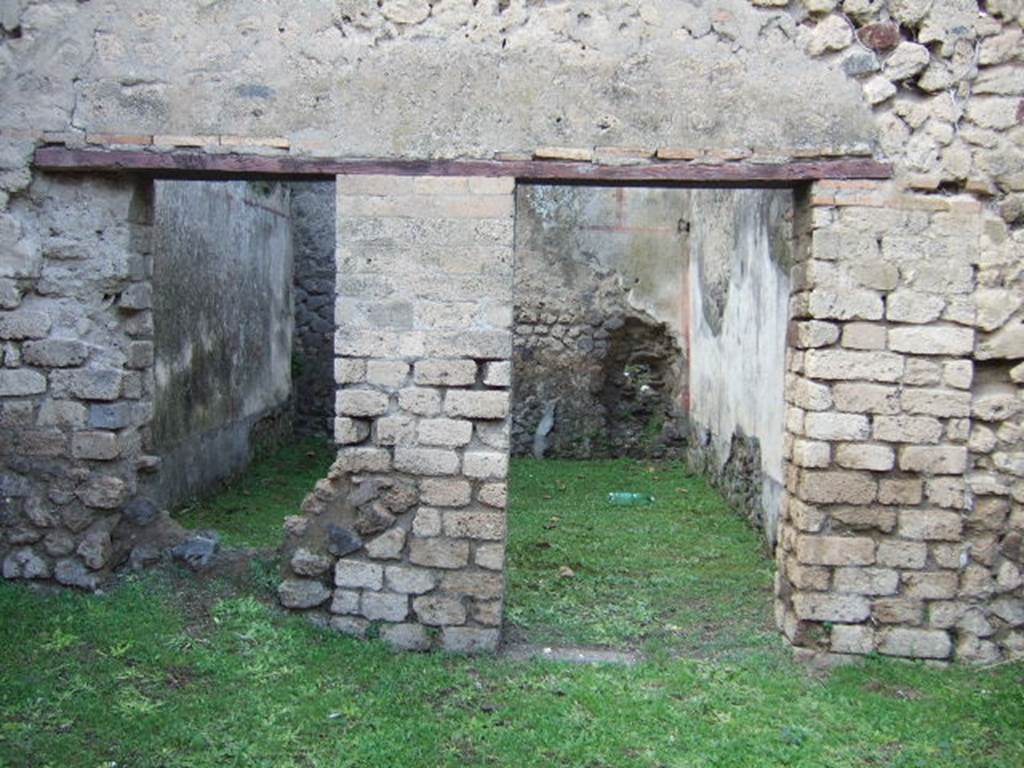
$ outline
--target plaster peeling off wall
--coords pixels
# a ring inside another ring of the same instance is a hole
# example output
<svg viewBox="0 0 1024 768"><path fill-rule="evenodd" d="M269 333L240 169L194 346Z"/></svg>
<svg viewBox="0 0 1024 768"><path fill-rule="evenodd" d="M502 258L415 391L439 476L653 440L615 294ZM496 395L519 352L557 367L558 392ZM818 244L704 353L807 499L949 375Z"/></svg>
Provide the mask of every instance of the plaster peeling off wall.
<svg viewBox="0 0 1024 768"><path fill-rule="evenodd" d="M153 450L163 461L148 493L168 506L197 494L244 468L251 457L254 428L281 418L291 393L291 356L293 325L292 238L288 191L277 185L238 183L157 182L155 193L154 279L155 375Z"/></svg>
<svg viewBox="0 0 1024 768"><path fill-rule="evenodd" d="M744 511L763 529L769 542L775 542L775 525L783 481L784 380L792 233L792 194L786 191L711 190L691 194L690 266L691 302L690 408L693 430L691 453L736 502L748 507Z"/></svg>

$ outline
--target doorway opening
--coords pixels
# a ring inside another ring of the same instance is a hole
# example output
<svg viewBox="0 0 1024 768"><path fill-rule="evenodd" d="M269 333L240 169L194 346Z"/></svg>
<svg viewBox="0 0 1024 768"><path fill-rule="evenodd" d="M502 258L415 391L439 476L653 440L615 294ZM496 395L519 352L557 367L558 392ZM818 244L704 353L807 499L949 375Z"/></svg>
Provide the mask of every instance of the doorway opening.
<svg viewBox="0 0 1024 768"><path fill-rule="evenodd" d="M519 184L516 211L512 425L506 642L538 646L565 645L660 650L687 655L720 654L770 643L775 635L771 612L772 564L769 558L782 479L783 385L790 268L794 250L793 196L790 190L757 190ZM615 493L633 494L623 506L612 501Z"/></svg>

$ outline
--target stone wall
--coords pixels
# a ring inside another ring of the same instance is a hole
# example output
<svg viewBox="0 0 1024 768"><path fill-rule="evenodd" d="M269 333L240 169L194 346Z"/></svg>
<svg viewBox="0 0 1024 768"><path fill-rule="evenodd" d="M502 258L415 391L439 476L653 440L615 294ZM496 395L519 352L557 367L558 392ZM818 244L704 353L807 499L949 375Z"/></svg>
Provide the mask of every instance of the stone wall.
<svg viewBox="0 0 1024 768"><path fill-rule="evenodd" d="M129 518L139 473L160 465L146 447L152 392L152 320L149 310L146 197L130 178L55 178L32 168L32 152L43 143L272 154L382 158L567 158L598 164L662 161L731 164L864 154L893 164L892 185L818 185L801 214L805 271L797 270L790 352L787 489L779 519L779 617L788 639L812 650L971 659L1021 654L1024 596L1020 582L1022 406L1024 215L1022 5L1016 0L859 3L717 0L698 6L666 0L593 4L488 1L475 4L402 0L326 4L303 0L219 3L15 1L0 12L0 339L0 417L12 436L2 449L3 571L10 578L49 577L90 587L110 564L107 527ZM464 331L445 353L462 357L461 341ZM482 294L464 284L470 305ZM473 544L452 546L468 558ZM395 254L414 247L398 239Z"/></svg>
<svg viewBox="0 0 1024 768"><path fill-rule="evenodd" d="M116 564L125 558L142 529L156 522L155 515L133 503L139 471L156 471L160 460L145 452L153 410L152 242L152 185L102 179L42 179L11 203L13 214L2 215L7 245L0 252L0 337L3 353L0 381L0 423L8 437L0 445L0 519L5 535L0 547L4 578L53 579L65 585L94 589Z"/></svg>
<svg viewBox="0 0 1024 768"><path fill-rule="evenodd" d="M624 456L663 456L680 450L686 406L686 253L689 194L687 190L533 185L522 185L517 189L514 354L515 381L512 422L513 453L524 455L575 457Z"/></svg>
<svg viewBox="0 0 1024 768"><path fill-rule="evenodd" d="M147 495L159 504L172 507L207 490L248 466L263 421L284 420L283 432L290 431L291 361L293 320L292 297L292 231L287 187L247 182L160 182L155 185L154 229L153 320L155 331L155 382L151 450L162 457L161 470L145 483Z"/></svg>
<svg viewBox="0 0 1024 768"><path fill-rule="evenodd" d="M333 430L335 384L333 378L333 349L336 275L335 256L335 186L333 182L297 182L290 184L294 263L295 323L293 358L293 393L295 408L295 429L298 434L329 435Z"/></svg>
<svg viewBox="0 0 1024 768"><path fill-rule="evenodd" d="M773 545L776 538L776 519L783 487L784 379L793 241L793 196L789 190L717 190L692 192L689 247L690 327L689 411L692 428L689 454L690 464L707 472L732 502L765 532L766 540Z"/></svg>
<svg viewBox="0 0 1024 768"><path fill-rule="evenodd" d="M289 574L278 590L283 604L296 609L326 609L332 628L362 636L377 621L382 639L402 648L425 649L437 644L449 650L488 650L497 647L504 592L506 478L508 465L514 196L512 179L366 176L338 179L338 283L335 379L338 384L334 440L341 446L334 466L303 504L304 515L288 521Z"/></svg>
<svg viewBox="0 0 1024 768"><path fill-rule="evenodd" d="M1012 327L989 335L1021 304L1019 234L1011 236L1002 220L984 212L975 199L901 194L889 184L851 183L816 184L799 227L803 240L791 306L794 319L786 385L787 490L778 560L778 617L787 637L798 645L846 654L878 653L905 657L991 661L1024 652L1024 605L1021 574L1022 476L1020 441L1022 373Z"/></svg>

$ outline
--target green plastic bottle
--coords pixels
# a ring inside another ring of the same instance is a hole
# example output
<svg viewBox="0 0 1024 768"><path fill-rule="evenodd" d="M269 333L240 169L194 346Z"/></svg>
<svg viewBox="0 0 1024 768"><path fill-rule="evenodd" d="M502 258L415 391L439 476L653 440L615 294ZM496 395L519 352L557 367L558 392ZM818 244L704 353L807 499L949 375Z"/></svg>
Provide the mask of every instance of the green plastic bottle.
<svg viewBox="0 0 1024 768"><path fill-rule="evenodd" d="M614 505L644 505L653 503L655 499L653 495L631 492L612 492L608 494L608 502Z"/></svg>

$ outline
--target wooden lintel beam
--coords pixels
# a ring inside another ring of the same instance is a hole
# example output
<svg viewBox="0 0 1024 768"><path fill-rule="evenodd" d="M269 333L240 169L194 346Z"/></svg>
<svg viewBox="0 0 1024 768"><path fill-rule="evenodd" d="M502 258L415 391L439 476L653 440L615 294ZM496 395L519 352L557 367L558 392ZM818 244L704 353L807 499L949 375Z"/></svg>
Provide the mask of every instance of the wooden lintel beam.
<svg viewBox="0 0 1024 768"><path fill-rule="evenodd" d="M51 172L136 173L158 178L206 180L255 178L296 180L332 178L336 176L378 174L409 175L513 177L522 181L587 184L625 184L703 186L792 186L810 181L854 179L884 180L892 177L891 165L864 158L843 158L773 162L735 162L711 164L686 161L657 161L634 165L603 165L590 163L537 160L510 161L496 160L412 160L390 159L359 160L217 153L176 150L160 152L136 150L78 149L59 146L45 146L36 150L34 164L37 169Z"/></svg>

